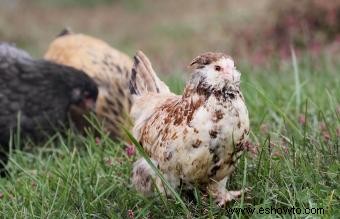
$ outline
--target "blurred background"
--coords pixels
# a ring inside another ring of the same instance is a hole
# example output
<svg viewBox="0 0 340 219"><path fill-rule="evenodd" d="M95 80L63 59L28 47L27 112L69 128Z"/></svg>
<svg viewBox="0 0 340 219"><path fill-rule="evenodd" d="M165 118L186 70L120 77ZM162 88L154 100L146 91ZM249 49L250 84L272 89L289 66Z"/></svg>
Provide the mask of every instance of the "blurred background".
<svg viewBox="0 0 340 219"><path fill-rule="evenodd" d="M233 56L237 62L243 62L255 67L263 67L273 64L272 60L281 61L290 61L292 47L299 57L303 55L316 60L321 56L326 56L336 62L340 59L340 0L287 0L283 1L267 0L195 0L169 1L147 0L0 0L0 40L14 42L19 47L26 49L36 57L42 57L49 44L64 27L70 27L73 31L83 33L101 38L114 47L126 52L131 56L139 49L143 50L150 58L158 71L164 74L175 72L181 72L194 57L200 53L207 51L223 51Z"/></svg>

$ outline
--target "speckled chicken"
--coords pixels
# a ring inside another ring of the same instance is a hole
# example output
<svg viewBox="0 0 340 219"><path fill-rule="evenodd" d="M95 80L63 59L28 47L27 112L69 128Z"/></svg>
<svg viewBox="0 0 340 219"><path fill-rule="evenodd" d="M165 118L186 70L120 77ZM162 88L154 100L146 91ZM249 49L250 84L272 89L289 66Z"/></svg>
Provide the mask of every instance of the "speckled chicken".
<svg viewBox="0 0 340 219"><path fill-rule="evenodd" d="M131 96L128 89L128 76L131 70L133 63L129 57L121 52L109 46L107 43L95 38L81 34L72 33L71 31L66 29L51 43L44 57L48 60L83 70L87 74L98 84L99 92L96 107L96 114L99 120L103 124L105 131L109 133L113 138L122 138L122 127L128 128L129 120L128 116L131 106ZM80 129L87 125L85 119L76 111L72 111L73 120L77 121L77 125Z"/></svg>
<svg viewBox="0 0 340 219"><path fill-rule="evenodd" d="M0 150L0 157L1 161L0 168L1 172L7 162L10 139L18 129L23 142L29 138L36 142L42 141L46 139L51 135L67 127L68 120L67 116L70 106L81 109L89 109L94 108L95 103L98 92L95 82L82 71L69 67L57 64L44 60L35 60L26 52L6 43L0 43Z"/></svg>
<svg viewBox="0 0 340 219"><path fill-rule="evenodd" d="M227 191L225 187L228 179L235 168L236 162L243 152L243 145L249 133L249 125L248 112L240 88L240 73L236 68L232 58L222 53L204 53L193 60L190 65L192 69L192 75L185 87L183 95L176 95L169 91L168 87L158 78L146 56L141 52L137 52L134 65L131 75L130 86L131 93L135 95L131 112L134 122L133 135L140 143L153 162L158 167L165 177L174 188L182 186L190 188L194 185L198 185L209 192L216 200L220 206L241 195L242 191ZM134 163L132 181L137 190L147 195L151 194L155 189L153 185L157 186L159 191L169 194L164 187L160 179L152 170L145 160L141 158Z"/></svg>

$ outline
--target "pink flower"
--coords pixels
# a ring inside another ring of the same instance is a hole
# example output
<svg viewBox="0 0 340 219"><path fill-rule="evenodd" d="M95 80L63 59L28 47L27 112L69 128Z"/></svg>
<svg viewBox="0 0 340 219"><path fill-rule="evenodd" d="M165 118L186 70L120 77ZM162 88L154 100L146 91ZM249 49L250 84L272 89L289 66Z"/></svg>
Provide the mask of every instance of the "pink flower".
<svg viewBox="0 0 340 219"><path fill-rule="evenodd" d="M329 141L331 137L329 132L327 131L323 131L322 134L325 141Z"/></svg>
<svg viewBox="0 0 340 219"><path fill-rule="evenodd" d="M258 153L258 151L259 145L257 144L255 144L249 141L246 141L243 146L245 151L251 152L249 153L253 156L251 157L256 157Z"/></svg>
<svg viewBox="0 0 340 219"><path fill-rule="evenodd" d="M96 144L100 144L101 142L100 138L98 137L96 137L95 140Z"/></svg>
<svg viewBox="0 0 340 219"><path fill-rule="evenodd" d="M128 211L128 215L129 219L134 219L135 217L134 218L134 214L133 210L129 209Z"/></svg>
<svg viewBox="0 0 340 219"><path fill-rule="evenodd" d="M305 125L306 121L306 119L305 115L301 114L300 116L299 114L298 121L301 125Z"/></svg>
<svg viewBox="0 0 340 219"><path fill-rule="evenodd" d="M136 154L135 147L132 145L128 145L125 147L125 151L129 158L130 157L131 157L135 155Z"/></svg>

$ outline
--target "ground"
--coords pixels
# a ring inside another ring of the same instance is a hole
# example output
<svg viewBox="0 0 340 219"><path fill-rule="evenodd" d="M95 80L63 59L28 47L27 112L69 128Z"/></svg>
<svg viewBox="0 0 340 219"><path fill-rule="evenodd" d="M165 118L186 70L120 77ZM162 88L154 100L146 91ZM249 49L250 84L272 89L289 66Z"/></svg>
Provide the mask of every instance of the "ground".
<svg viewBox="0 0 340 219"><path fill-rule="evenodd" d="M240 163L227 187L231 189L248 187L252 189L239 200L231 203L222 209L215 204L211 198L197 190L189 194L179 191L176 198L166 198L156 194L152 197L146 198L136 193L130 182L132 164L137 157L133 150L102 135L96 138L89 132L87 137L81 137L71 132L64 136L55 136L55 141L13 153L9 165L10 177L0 179L0 214L5 218L184 218L249 218L271 217L274 215L260 215L260 209L298 208L302 209L302 214L277 214L276 217L306 217L305 209L314 209L320 213L307 215L313 218L337 218L340 214L339 190L340 174L339 148L340 130L340 63L327 54L316 57L306 52L295 59L291 52L287 61L268 59L265 66L259 66L243 60L237 63L242 74L241 84L250 115L251 127L248 152L242 157ZM58 9L46 6L32 7L27 11L21 8L18 13L13 14L8 10L0 15L0 39L12 40L30 51L37 57L41 57L49 42L64 24L76 26L77 30L99 36L132 56L136 48L145 48L158 71L168 74L164 78L173 91L180 93L186 77L185 66L200 50L228 49L218 31L209 32L208 37L201 35L212 29L207 19L216 20L218 6L207 5L206 15L195 19L201 12L199 7L195 6L186 15L184 6L178 8L178 18L182 23L172 22L170 12L166 12L165 7L155 3L157 11L148 16L143 12L152 10L144 5L126 3L108 7L106 5L79 9L78 7ZM255 213L245 212L230 212L230 208L248 208L256 208ZM131 27L141 19L152 20L143 27L139 21L137 29ZM59 16L61 10L74 16ZM203 29L198 23L206 24ZM112 28L116 33L106 30ZM161 20L159 14L165 15Z"/></svg>

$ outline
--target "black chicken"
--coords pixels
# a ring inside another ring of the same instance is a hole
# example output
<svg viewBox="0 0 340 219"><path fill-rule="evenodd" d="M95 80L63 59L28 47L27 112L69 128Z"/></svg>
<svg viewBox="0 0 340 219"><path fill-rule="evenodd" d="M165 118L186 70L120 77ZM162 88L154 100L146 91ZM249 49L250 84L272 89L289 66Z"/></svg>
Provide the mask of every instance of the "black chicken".
<svg viewBox="0 0 340 219"><path fill-rule="evenodd" d="M9 143L11 138L14 134L18 134L22 140L29 139L35 142L40 142L45 140L52 134L62 130L67 124L68 119L67 115L70 107L77 107L83 109L89 109L94 107L98 92L97 86L94 81L83 72L74 68L61 65L43 60L35 60L27 53L9 44L0 42L0 150L0 174L4 175L4 168L8 160Z"/></svg>

